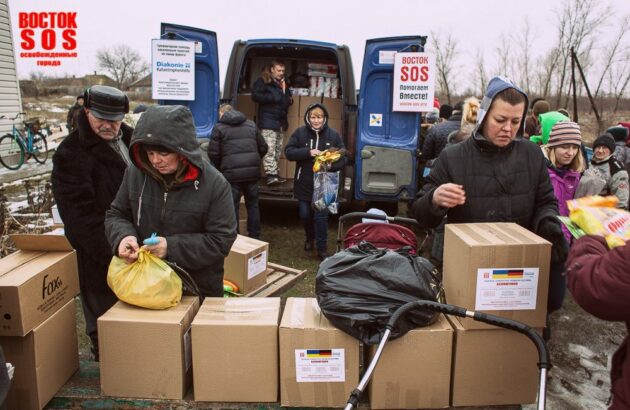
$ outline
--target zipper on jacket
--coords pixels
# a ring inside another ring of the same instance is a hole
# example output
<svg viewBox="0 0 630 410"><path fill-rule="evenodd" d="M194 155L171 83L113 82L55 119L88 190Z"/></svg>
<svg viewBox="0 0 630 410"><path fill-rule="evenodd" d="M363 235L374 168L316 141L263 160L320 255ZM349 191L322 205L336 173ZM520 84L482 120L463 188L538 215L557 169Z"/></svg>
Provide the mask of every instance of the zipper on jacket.
<svg viewBox="0 0 630 410"><path fill-rule="evenodd" d="M296 180L299 180L301 172L302 167L301 166L298 168L298 172L297 175Z"/></svg>
<svg viewBox="0 0 630 410"><path fill-rule="evenodd" d="M168 193L169 192L164 192L164 196L163 205L161 213L161 219L162 225L163 227L165 212L166 204Z"/></svg>

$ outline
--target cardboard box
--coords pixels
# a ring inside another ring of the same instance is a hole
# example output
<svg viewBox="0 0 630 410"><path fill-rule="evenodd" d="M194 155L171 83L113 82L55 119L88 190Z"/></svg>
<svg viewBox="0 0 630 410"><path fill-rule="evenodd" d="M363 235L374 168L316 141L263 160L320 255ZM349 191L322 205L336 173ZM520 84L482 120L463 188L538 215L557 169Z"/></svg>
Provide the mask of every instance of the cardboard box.
<svg viewBox="0 0 630 410"><path fill-rule="evenodd" d="M333 98L323 97L323 104L326 108L329 114L329 119L335 119L340 120L342 119L343 105L343 100L338 98Z"/></svg>
<svg viewBox="0 0 630 410"><path fill-rule="evenodd" d="M431 408L449 408L450 394L452 350L454 331L445 316L440 314L437 322L429 326L412 330L402 337L388 342L379 361L368 386L370 405L370 409L408 409ZM374 357L377 346L369 346L369 361ZM366 361L365 368L370 364Z"/></svg>
<svg viewBox="0 0 630 410"><path fill-rule="evenodd" d="M316 407L344 407L351 392L357 386L359 379L359 341L333 326L322 314L315 298L288 298L280 326L280 356L281 406Z"/></svg>
<svg viewBox="0 0 630 410"><path fill-rule="evenodd" d="M71 300L62 307L24 337L0 337L0 344L3 349L7 361L15 367L14 377L5 403L7 409L34 410L41 410L54 397L57 392L79 368L78 343L76 327L76 314L75 301Z"/></svg>
<svg viewBox="0 0 630 410"><path fill-rule="evenodd" d="M224 262L224 277L238 285L241 293L247 293L258 288L266 282L266 277L263 273L267 270L269 243L241 235L238 236Z"/></svg>
<svg viewBox="0 0 630 410"><path fill-rule="evenodd" d="M343 135L342 126L342 120L338 119L329 119L328 122L328 127L336 131L341 136Z"/></svg>
<svg viewBox="0 0 630 410"><path fill-rule="evenodd" d="M304 125L304 121L303 117L288 117L288 125L287 129L283 134L283 143L282 148L281 157L285 157L284 148L295 131L300 127Z"/></svg>
<svg viewBox="0 0 630 410"><path fill-rule="evenodd" d="M317 103L321 103L322 101L322 97L320 96L301 96L300 99L300 106L298 116L300 118L303 120L306 109L312 104Z"/></svg>
<svg viewBox="0 0 630 410"><path fill-rule="evenodd" d="M296 166L296 162L294 161L287 161L286 164L286 170L285 172L287 176L285 177L288 179L294 179L295 175Z"/></svg>
<svg viewBox="0 0 630 410"><path fill-rule="evenodd" d="M287 114L289 121L293 118L298 118L300 117L299 112L300 114L300 104L299 102L301 97L296 95L292 95L293 103L289 106Z"/></svg>
<svg viewBox="0 0 630 410"><path fill-rule="evenodd" d="M76 254L64 235L45 235L25 234L23 235L9 235L19 250L19 251L0 259L0 336L24 336L74 298L79 292Z"/></svg>
<svg viewBox="0 0 630 410"><path fill-rule="evenodd" d="M257 113L257 104L252 99L251 94L237 94L237 100L235 109L243 113L249 120L256 121Z"/></svg>
<svg viewBox="0 0 630 410"><path fill-rule="evenodd" d="M546 318L551 244L543 239L514 223L478 223L474 224L447 224L445 231L443 282L447 302L473 310L477 310L520 321L534 327L545 327ZM460 320L465 329L493 328L492 326L466 318Z"/></svg>
<svg viewBox="0 0 630 410"><path fill-rule="evenodd" d="M194 395L195 401L226 402L276 402L278 398L278 325L280 309L280 298L206 298L192 324L192 340Z"/></svg>
<svg viewBox="0 0 630 410"><path fill-rule="evenodd" d="M100 377L102 394L108 396L169 399L182 399L187 391L192 379L190 325L199 307L199 298L185 295L177 306L163 310L146 309L119 302L98 319L98 330L100 354Z"/></svg>
<svg viewBox="0 0 630 410"><path fill-rule="evenodd" d="M514 331L500 328L473 330L467 330L457 321L453 320L452 323L456 330L452 385L452 406L479 406L520 404L535 403L539 376L537 365L538 357L536 347L526 336Z"/></svg>

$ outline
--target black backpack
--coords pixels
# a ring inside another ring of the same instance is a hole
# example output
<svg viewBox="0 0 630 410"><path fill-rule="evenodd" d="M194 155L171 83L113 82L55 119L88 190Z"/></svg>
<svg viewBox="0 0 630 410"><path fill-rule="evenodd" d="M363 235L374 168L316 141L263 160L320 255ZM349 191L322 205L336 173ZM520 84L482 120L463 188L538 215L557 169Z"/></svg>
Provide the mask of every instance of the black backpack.
<svg viewBox="0 0 630 410"><path fill-rule="evenodd" d="M417 300L443 301L443 291L439 274L435 268L427 259L409 254L410 248L406 247L395 251L386 249L377 248L365 241L358 245L341 251L326 259L320 264L316 279L316 291L318 303L322 312L333 325L368 345L378 344L385 330L385 326L393 313L405 303ZM413 328L430 325L437 319L438 312L415 310L399 320L392 332L391 339L402 336Z"/></svg>

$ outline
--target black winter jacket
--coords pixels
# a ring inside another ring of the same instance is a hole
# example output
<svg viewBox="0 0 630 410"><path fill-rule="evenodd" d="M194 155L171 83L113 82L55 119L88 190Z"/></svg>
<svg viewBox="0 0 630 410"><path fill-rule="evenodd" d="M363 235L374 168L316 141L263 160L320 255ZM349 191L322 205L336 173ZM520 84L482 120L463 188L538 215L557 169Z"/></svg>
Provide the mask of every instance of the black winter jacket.
<svg viewBox="0 0 630 410"><path fill-rule="evenodd" d="M222 172L225 178L231 183L248 182L257 181L260 177L260 170L261 158L268 152L268 146L255 124L251 121L246 119L245 115L237 110L225 112L213 129L208 147L208 156L213 165Z"/></svg>
<svg viewBox="0 0 630 410"><path fill-rule="evenodd" d="M455 114L448 120L442 123L436 125L431 128L426 135L422 149L421 159L427 161L437 158L447 144L449 134L460 129L461 127L461 114Z"/></svg>
<svg viewBox="0 0 630 410"><path fill-rule="evenodd" d="M108 143L93 132L84 110L78 114L78 128L66 137L57 149L53 157L53 168L51 178L53 193L60 215L64 222L64 232L70 243L80 256L79 261L90 261L79 267L81 272L96 276L103 276L90 282L87 286L108 288L105 279L112 253L106 237L104 225L105 215L119 188L127 166L119 154L112 149ZM123 140L128 146L133 130L132 128L123 123L121 127Z"/></svg>
<svg viewBox="0 0 630 410"><path fill-rule="evenodd" d="M186 108L172 105L175 116L152 119L152 106L145 112L138 123L131 142L130 152L134 165L128 168L119 191L106 216L105 227L112 251L117 253L119 243L126 236L135 236L140 244L154 232L167 239L167 260L175 263L189 272L199 287L203 295L219 297L223 295L222 283L224 258L229 252L236 237L236 220L230 186L223 176L210 164L202 159L202 154L197 141L191 114L182 121L176 110ZM184 179L167 190L147 169L148 165L142 156L142 143L161 145L183 156L188 164Z"/></svg>
<svg viewBox="0 0 630 410"><path fill-rule="evenodd" d="M337 132L326 125L318 132L313 131L309 125L302 126L295 131L290 138L285 148L285 153L287 160L296 161L296 169L294 179L294 195L297 199L307 201L312 201L314 185L313 180L313 169L314 159L310 154L310 149L317 149L321 151L331 148L335 148L344 149L345 147L341 138ZM342 170L346 162L346 156L343 155L338 161L334 162L329 170L331 172ZM323 106L319 104L315 104L311 109L317 106L323 109L328 118L327 112ZM304 116L308 115L308 111Z"/></svg>
<svg viewBox="0 0 630 410"><path fill-rule="evenodd" d="M258 126L261 130L266 129L277 131L286 130L288 125L287 116L288 109L292 102L290 91L287 84L284 94L278 83L273 80L266 84L263 79L259 77L253 85L252 94L252 100L259 104L258 113Z"/></svg>
<svg viewBox="0 0 630 410"><path fill-rule="evenodd" d="M433 193L438 186L450 182L462 185L466 193L466 203L448 210L448 223L498 222L514 222L533 232L538 232L539 222L546 217L558 216L558 207L542 153L538 146L526 140L518 139L506 147L500 148L486 141L478 134L458 144L448 147L438 157L425 185L419 193L412 209L415 217L423 227L436 227L447 213L447 208L435 208L432 204Z"/></svg>

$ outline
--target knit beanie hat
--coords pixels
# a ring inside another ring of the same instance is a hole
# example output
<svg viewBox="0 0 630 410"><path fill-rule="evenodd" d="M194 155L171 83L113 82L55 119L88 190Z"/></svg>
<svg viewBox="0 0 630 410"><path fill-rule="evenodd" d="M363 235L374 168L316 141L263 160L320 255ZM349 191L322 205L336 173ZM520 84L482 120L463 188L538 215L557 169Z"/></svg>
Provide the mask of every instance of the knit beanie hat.
<svg viewBox="0 0 630 410"><path fill-rule="evenodd" d="M610 149L611 155L615 150L615 142L611 134L606 133L598 137L595 141L593 145L593 149L595 149L599 146L604 146Z"/></svg>
<svg viewBox="0 0 630 410"><path fill-rule="evenodd" d="M628 137L629 131L628 129L620 125L619 125L608 128L606 131L606 133L611 135L615 141L616 142L625 142L627 137Z"/></svg>
<svg viewBox="0 0 630 410"><path fill-rule="evenodd" d="M533 106L532 111L535 117L538 117L538 115L545 113L550 111L550 107L549 103L545 100L538 100Z"/></svg>
<svg viewBox="0 0 630 410"><path fill-rule="evenodd" d="M577 123L569 121L559 121L552 127L547 145L547 147L553 147L568 144L574 144L580 146L582 142L580 128Z"/></svg>
<svg viewBox="0 0 630 410"><path fill-rule="evenodd" d="M448 119L452 115L453 107L448 104L442 104L439 109L439 117L442 118Z"/></svg>

